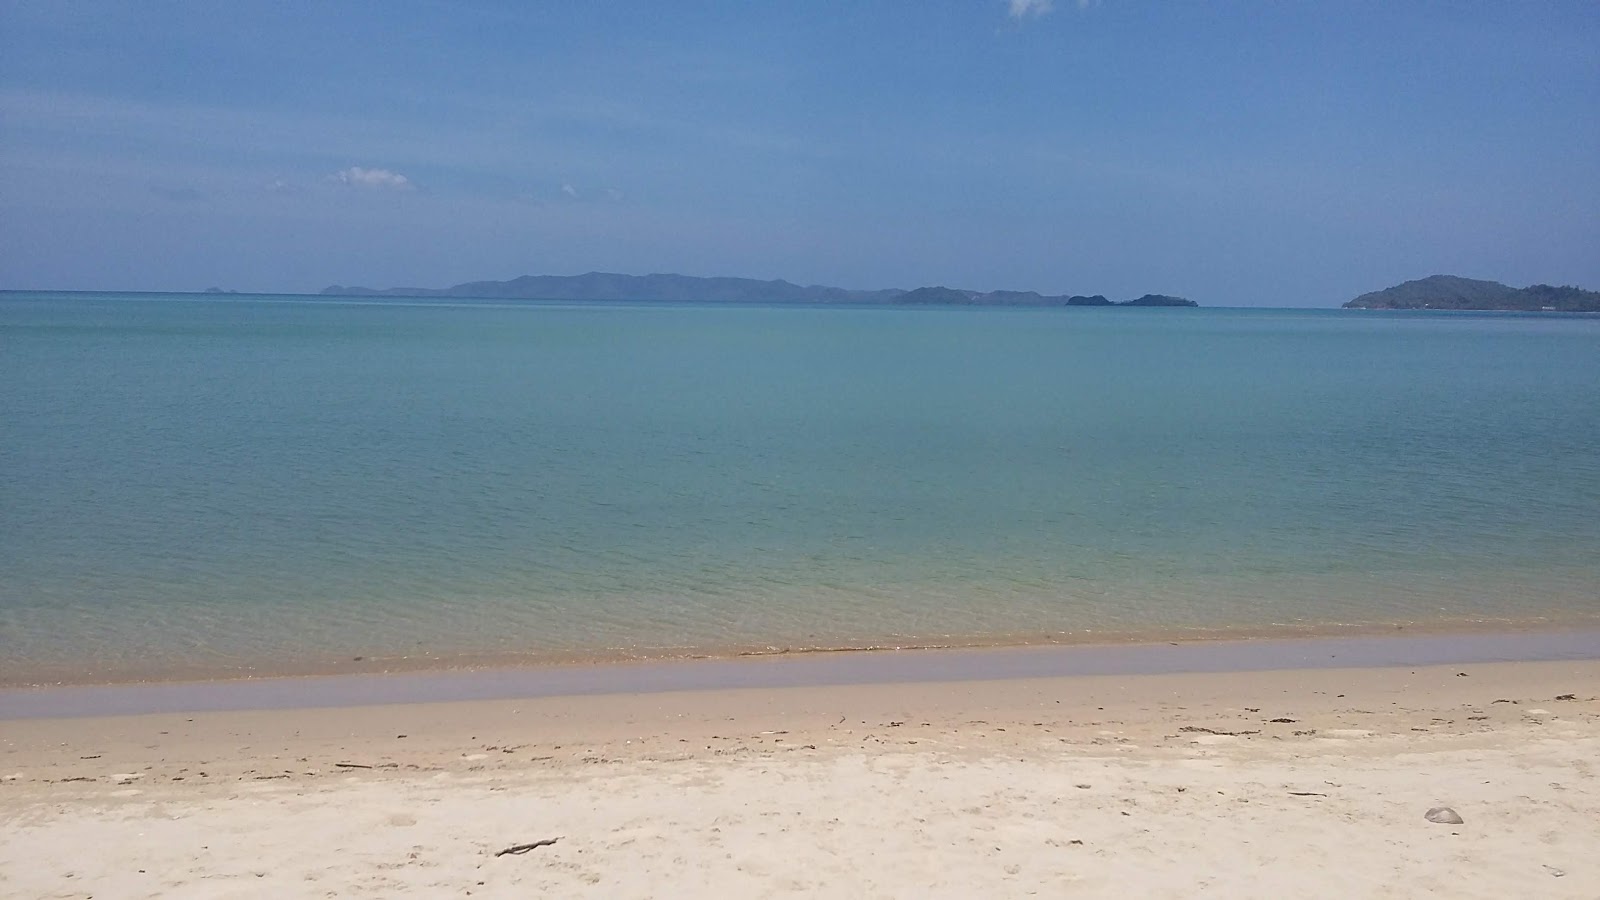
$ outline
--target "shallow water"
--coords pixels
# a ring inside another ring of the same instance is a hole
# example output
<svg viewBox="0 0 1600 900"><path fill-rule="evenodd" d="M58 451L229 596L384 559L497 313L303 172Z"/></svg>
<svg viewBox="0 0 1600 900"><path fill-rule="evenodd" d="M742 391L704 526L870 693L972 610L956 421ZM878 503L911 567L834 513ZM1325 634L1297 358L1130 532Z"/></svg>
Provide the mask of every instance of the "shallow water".
<svg viewBox="0 0 1600 900"><path fill-rule="evenodd" d="M352 658L575 658L788 647L1007 642L1105 634L1208 633L1341 624L1600 621L1600 318L1262 310L914 309L314 300L310 298L4 294L0 308L0 681L121 678L234 670L305 671Z"/></svg>

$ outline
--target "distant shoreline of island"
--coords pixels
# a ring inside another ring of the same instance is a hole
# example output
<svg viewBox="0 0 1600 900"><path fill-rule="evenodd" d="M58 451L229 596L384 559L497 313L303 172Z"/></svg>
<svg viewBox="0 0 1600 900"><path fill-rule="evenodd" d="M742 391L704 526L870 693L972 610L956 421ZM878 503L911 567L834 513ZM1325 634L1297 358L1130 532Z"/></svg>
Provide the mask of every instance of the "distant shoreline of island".
<svg viewBox="0 0 1600 900"><path fill-rule="evenodd" d="M1600 293L1571 286L1556 287L1542 283L1519 289L1498 282L1445 275L1434 275L1359 296L1341 305L1346 309L1431 310L1555 312L1600 312Z"/></svg>
<svg viewBox="0 0 1600 900"><path fill-rule="evenodd" d="M1181 297L1152 293L1118 303L1102 295L1046 295L1033 291L978 291L932 286L909 289L855 290L819 285L798 285L781 279L768 280L728 277L703 277L668 274L636 275L592 272L577 276L527 275L504 281L475 281L440 289L405 287L377 289L357 286L334 285L321 290L321 296L372 297L438 297L496 299L592 301L798 303L835 304L1081 307L1199 307L1197 302Z"/></svg>

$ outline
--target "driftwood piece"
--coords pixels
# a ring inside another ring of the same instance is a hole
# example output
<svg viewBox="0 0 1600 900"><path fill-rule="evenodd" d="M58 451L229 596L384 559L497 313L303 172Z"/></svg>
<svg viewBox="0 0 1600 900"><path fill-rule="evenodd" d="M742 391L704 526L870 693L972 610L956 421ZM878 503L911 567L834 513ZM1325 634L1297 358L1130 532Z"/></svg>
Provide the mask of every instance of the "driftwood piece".
<svg viewBox="0 0 1600 900"><path fill-rule="evenodd" d="M527 843L513 845L496 852L493 856L498 857L506 855L521 855L538 848L555 844L561 837L555 837Z"/></svg>
<svg viewBox="0 0 1600 900"><path fill-rule="evenodd" d="M370 769L374 767L368 764L364 764L347 762L337 762L333 765L338 768L349 768Z"/></svg>

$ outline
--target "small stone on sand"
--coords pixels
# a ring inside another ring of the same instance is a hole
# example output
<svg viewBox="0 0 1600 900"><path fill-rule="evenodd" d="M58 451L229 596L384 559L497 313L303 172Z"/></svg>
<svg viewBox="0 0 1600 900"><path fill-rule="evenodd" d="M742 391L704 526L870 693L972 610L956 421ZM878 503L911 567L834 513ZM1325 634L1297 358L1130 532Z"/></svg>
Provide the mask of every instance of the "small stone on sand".
<svg viewBox="0 0 1600 900"><path fill-rule="evenodd" d="M1428 821L1439 824L1459 825L1465 822L1456 811L1448 807L1433 807L1426 812L1425 817Z"/></svg>

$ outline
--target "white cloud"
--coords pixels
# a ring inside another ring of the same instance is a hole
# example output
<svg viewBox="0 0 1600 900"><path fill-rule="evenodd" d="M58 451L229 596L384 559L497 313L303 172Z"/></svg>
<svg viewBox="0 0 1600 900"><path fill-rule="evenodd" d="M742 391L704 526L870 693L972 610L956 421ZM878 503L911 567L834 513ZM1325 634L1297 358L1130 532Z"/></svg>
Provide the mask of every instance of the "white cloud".
<svg viewBox="0 0 1600 900"><path fill-rule="evenodd" d="M1014 19L1022 19L1030 16L1037 17L1050 13L1053 8L1053 0L1009 0L1009 16ZM1078 1L1083 5L1083 0Z"/></svg>
<svg viewBox="0 0 1600 900"><path fill-rule="evenodd" d="M393 190L414 190L415 184L404 175L386 169L355 166L337 172L331 177L340 183L363 188Z"/></svg>
<svg viewBox="0 0 1600 900"><path fill-rule="evenodd" d="M561 187L561 192L567 196L574 199L578 198L580 196L578 191L571 183L564 183Z"/></svg>

